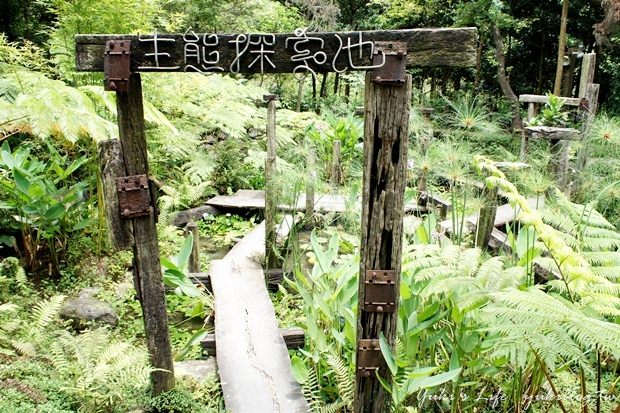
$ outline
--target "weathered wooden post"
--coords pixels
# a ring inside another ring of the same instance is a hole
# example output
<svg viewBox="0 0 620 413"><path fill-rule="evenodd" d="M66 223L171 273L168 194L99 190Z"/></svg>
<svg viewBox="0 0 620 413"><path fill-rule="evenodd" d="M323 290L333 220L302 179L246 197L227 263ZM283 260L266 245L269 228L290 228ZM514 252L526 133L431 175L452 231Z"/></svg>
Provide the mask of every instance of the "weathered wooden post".
<svg viewBox="0 0 620 413"><path fill-rule="evenodd" d="M310 230L314 228L315 218L315 212L314 208L315 202L316 169L315 155L314 148L308 144L307 155L307 180L306 187L305 210L305 229Z"/></svg>
<svg viewBox="0 0 620 413"><path fill-rule="evenodd" d="M188 269L190 273L200 273L201 266L200 259L200 245L199 232L197 224L193 220L188 222L186 226L185 231L186 236L192 234L193 241L192 245L192 249L190 253L188 265Z"/></svg>
<svg viewBox="0 0 620 413"><path fill-rule="evenodd" d="M491 189L487 188L484 189L483 198L483 204L480 208L476 228L475 246L484 250L488 246L494 226L497 210L498 186Z"/></svg>
<svg viewBox="0 0 620 413"><path fill-rule="evenodd" d="M275 268L277 259L276 252L276 218L275 220L277 196L276 195L276 187L274 182L276 169L276 95L266 95L262 98L267 102L267 145L267 149L265 161L265 207L264 211L265 223L265 267L267 270Z"/></svg>
<svg viewBox="0 0 620 413"><path fill-rule="evenodd" d="M334 190L338 189L340 185L340 167L341 141L336 139L333 143L332 153L331 174L331 185Z"/></svg>
<svg viewBox="0 0 620 413"><path fill-rule="evenodd" d="M404 195L406 180L409 116L411 101L411 76L405 73L407 42L382 42L377 46L385 55L385 67L366 74L365 94L364 161L360 263L356 373L356 391L355 412L385 412L387 403L384 390L375 374L387 375L379 345L380 334L384 335L392 347L395 346L403 233Z"/></svg>
<svg viewBox="0 0 620 413"><path fill-rule="evenodd" d="M116 90L119 133L125 167L128 176L117 179L119 194L121 216L132 221L134 242L133 246L135 283L139 288L138 295L141 301L147 341L151 362L155 370L151 373L153 390L156 395L174 388L174 377L172 351L169 337L165 293L162 280L157 233L155 221L156 215L149 187L147 146L144 128L144 117L140 74L130 73L125 85L120 84L107 76L107 87ZM108 52L106 61L113 65L113 58L119 49L123 49L123 41L110 40L106 47ZM126 66L129 68L129 58Z"/></svg>
<svg viewBox="0 0 620 413"><path fill-rule="evenodd" d="M580 98L586 98L587 89L588 85L593 83L595 74L596 66L596 53L588 53L583 56L580 76L580 80L578 96Z"/></svg>

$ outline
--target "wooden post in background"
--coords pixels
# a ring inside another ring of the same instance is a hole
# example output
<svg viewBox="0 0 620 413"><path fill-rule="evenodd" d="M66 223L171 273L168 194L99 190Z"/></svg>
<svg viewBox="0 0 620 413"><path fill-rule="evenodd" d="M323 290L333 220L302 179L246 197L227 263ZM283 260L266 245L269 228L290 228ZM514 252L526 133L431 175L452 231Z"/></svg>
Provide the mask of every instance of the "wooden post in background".
<svg viewBox="0 0 620 413"><path fill-rule="evenodd" d="M578 96L580 98L586 98L586 94L588 85L594 82L594 79L596 67L596 53L588 53L583 56L580 76L580 80Z"/></svg>
<svg viewBox="0 0 620 413"><path fill-rule="evenodd" d="M333 143L332 159L331 168L331 183L332 187L336 190L340 187L340 167L341 145L341 141L336 139Z"/></svg>
<svg viewBox="0 0 620 413"><path fill-rule="evenodd" d="M475 246L483 250L487 248L489 243L494 226L497 210L498 186L491 189L487 188L484 189L483 204L480 208L476 228Z"/></svg>
<svg viewBox="0 0 620 413"><path fill-rule="evenodd" d="M371 73L367 73L365 87L364 167L363 182L362 217L360 252L360 270L357 338L359 347L360 340L374 341L383 334L391 345L395 345L398 310L398 296L402 249L404 202L404 192L406 184L406 177L408 142L408 130L411 95L411 75L405 75L405 85L374 83ZM393 270L395 294L394 312L389 311L375 312L365 310L365 273L371 270ZM356 361L356 395L354 409L355 413L370 412L375 413L386 412L389 398L374 373L368 374L360 374L360 349ZM387 369L381 368L378 373L386 377Z"/></svg>
<svg viewBox="0 0 620 413"><path fill-rule="evenodd" d="M201 268L200 257L200 245L199 232L197 224L192 220L187 223L185 230L186 236L192 234L193 241L192 248L189 258L188 269L190 273L199 273Z"/></svg>
<svg viewBox="0 0 620 413"><path fill-rule="evenodd" d="M132 218L134 242L133 246L135 283L139 288L138 295L141 300L142 309L151 364L155 370L151 374L153 393L158 394L171 390L174 386L173 358L169 335L165 293L162 277L154 208L151 208L151 215ZM146 138L144 130L144 116L140 75L135 73L130 75L128 92L116 92L119 132L126 172L130 176L148 174L148 160Z"/></svg>
<svg viewBox="0 0 620 413"><path fill-rule="evenodd" d="M306 188L305 211L305 229L310 230L314 228L315 218L315 212L314 208L315 202L316 169L316 165L314 148L308 144L307 155L307 179Z"/></svg>
<svg viewBox="0 0 620 413"><path fill-rule="evenodd" d="M262 98L267 102L267 120L266 133L267 137L265 165L265 207L264 211L265 225L265 269L269 270L275 268L277 259L276 252L276 202L275 183L274 183L276 168L276 95L266 95Z"/></svg>

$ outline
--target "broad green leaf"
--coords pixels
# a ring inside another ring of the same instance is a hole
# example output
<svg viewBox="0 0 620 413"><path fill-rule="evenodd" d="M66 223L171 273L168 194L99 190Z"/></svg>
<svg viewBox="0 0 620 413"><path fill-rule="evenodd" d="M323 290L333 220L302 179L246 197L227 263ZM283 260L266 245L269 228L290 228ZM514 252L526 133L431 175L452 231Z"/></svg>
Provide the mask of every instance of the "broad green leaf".
<svg viewBox="0 0 620 413"><path fill-rule="evenodd" d="M397 366L396 361L392 352L391 347L383 333L381 333L379 338L381 351L388 366L392 375L396 375L398 371L398 367Z"/></svg>
<svg viewBox="0 0 620 413"><path fill-rule="evenodd" d="M18 189L25 194L28 194L31 184L25 172L24 172L18 168L14 168L13 171L13 175Z"/></svg>
<svg viewBox="0 0 620 413"><path fill-rule="evenodd" d="M309 375L309 371L303 359L296 355L291 356L291 368L293 376L298 383L303 384L308 380Z"/></svg>
<svg viewBox="0 0 620 413"><path fill-rule="evenodd" d="M189 233L181 247L180 251L178 255L177 262L179 268L182 269L186 268L188 263L189 257L190 256L193 244L193 237L192 233Z"/></svg>
<svg viewBox="0 0 620 413"><path fill-rule="evenodd" d="M458 377L461 371L461 367L457 369L453 370L443 373L425 378L421 380L419 387L422 388L427 388L434 387L455 379Z"/></svg>
<svg viewBox="0 0 620 413"><path fill-rule="evenodd" d="M56 203L46 211L44 217L49 220L53 220L61 218L64 214L65 212L64 205L60 203Z"/></svg>

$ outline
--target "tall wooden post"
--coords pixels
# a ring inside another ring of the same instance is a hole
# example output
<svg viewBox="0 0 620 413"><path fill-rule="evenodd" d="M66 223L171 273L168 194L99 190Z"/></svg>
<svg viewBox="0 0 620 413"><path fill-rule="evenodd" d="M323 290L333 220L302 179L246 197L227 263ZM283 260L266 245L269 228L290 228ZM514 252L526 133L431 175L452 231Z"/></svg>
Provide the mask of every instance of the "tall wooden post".
<svg viewBox="0 0 620 413"><path fill-rule="evenodd" d="M192 245L192 249L190 253L188 265L188 269L190 273L199 273L201 268L200 261L200 245L199 232L197 224L192 220L187 223L185 231L186 235L192 234L193 241Z"/></svg>
<svg viewBox="0 0 620 413"><path fill-rule="evenodd" d="M315 216L314 217L315 211L314 207L315 201L316 169L314 148L312 146L308 146L307 153L307 178L306 191L305 208L306 220L304 225L306 230L310 230L314 228Z"/></svg>
<svg viewBox="0 0 620 413"><path fill-rule="evenodd" d="M340 139L333 142L332 154L331 173L331 183L332 187L336 190L340 185L340 165L341 143Z"/></svg>
<svg viewBox="0 0 620 413"><path fill-rule="evenodd" d="M381 332L391 345L395 345L398 308L398 296L401 262L403 230L404 192L406 184L409 115L411 98L411 75L405 75L404 84L375 83L370 72L366 77L365 96L364 161L361 244L360 249L361 260L360 265L358 321L358 346L356 364L356 397L354 411L358 413L367 412L377 413L387 411L388 398L374 371L365 368L363 364L377 359L378 342ZM384 291L391 295L386 305L374 305L371 295L379 297ZM385 377L387 373L386 367L380 367L379 374ZM389 292L390 284L393 291ZM382 359L380 352L378 358Z"/></svg>
<svg viewBox="0 0 620 413"><path fill-rule="evenodd" d="M265 207L264 211L265 223L265 256L266 262L265 269L270 269L275 268L277 259L275 251L276 245L276 221L275 217L276 209L276 201L275 186L274 182L276 165L276 95L265 95L263 99L267 101L267 151L265 161Z"/></svg>
<svg viewBox="0 0 620 413"><path fill-rule="evenodd" d="M476 228L475 246L482 249L486 249L488 246L494 226L497 210L497 206L498 188L497 187L490 189L485 187L483 199L484 204L480 208Z"/></svg>
<svg viewBox="0 0 620 413"><path fill-rule="evenodd" d="M131 218L133 229L134 243L133 247L135 284L139 287L138 296L140 297L151 364L155 370L151 374L153 393L158 394L174 388L174 377L172 351L169 336L165 294L162 278L154 209L151 209L150 215ZM134 73L129 76L128 92L116 91L119 132L126 172L130 175L148 175L148 161L146 139L144 128L144 117L140 74Z"/></svg>

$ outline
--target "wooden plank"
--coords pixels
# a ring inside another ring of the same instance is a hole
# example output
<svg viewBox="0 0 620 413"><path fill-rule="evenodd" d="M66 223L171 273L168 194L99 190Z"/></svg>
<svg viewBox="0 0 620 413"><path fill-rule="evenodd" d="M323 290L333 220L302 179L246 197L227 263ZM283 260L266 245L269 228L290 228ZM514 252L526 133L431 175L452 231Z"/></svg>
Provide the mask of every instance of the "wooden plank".
<svg viewBox="0 0 620 413"><path fill-rule="evenodd" d="M408 128L412 89L412 75L405 75L405 85L377 84L371 80L371 73L367 73L365 83L364 165L362 199L362 216L360 251L360 272L358 292L358 317L357 336L358 340L377 340L382 333L393 348L396 343L396 329L398 316L399 286L402 250L404 206L404 195L407 179ZM395 301L394 312L374 312L364 306L366 286L364 276L368 270L394 270ZM368 375L356 373L356 382L354 412L358 413L385 412L389 397L374 372L367 370ZM384 368L380 368L378 373L390 380L389 372ZM356 371L363 367L358 356L356 362Z"/></svg>
<svg viewBox="0 0 620 413"><path fill-rule="evenodd" d="M279 332L288 350L292 350L304 348L305 344L305 333L303 329L297 328L288 328L284 329L280 328ZM208 355L213 357L217 357L217 346L215 334L208 334L201 342L202 347L207 351Z"/></svg>
<svg viewBox="0 0 620 413"><path fill-rule="evenodd" d="M215 333L218 349L217 362L226 408L235 413L276 412L307 412L309 407L301 392L299 384L293 379L287 347L280 332L273 308L265 286L263 271L259 263L264 253L265 235L265 225L261 223L232 249L224 259L212 262L211 278L215 299Z"/></svg>
<svg viewBox="0 0 620 413"><path fill-rule="evenodd" d="M310 40L291 34L260 35L251 33L252 49L245 49L248 34L195 34L191 32L186 35L181 34L133 35L104 34L98 35L76 35L76 58L78 71L103 71L104 48L107 40L132 40L131 68L133 72L164 71L213 71L215 66L226 72L261 73L260 61L252 65L262 42L270 61L263 60L262 73L291 73L304 64L298 60L292 61L297 52L307 49L314 59L306 61L313 72L326 72L350 70L366 70L372 59L370 44L364 44L363 55L360 60L358 43L361 36L363 42L391 41L407 41L407 61L409 67L470 67L475 65L477 34L476 28L442 28L438 29L421 29L326 33L307 33L308 38L320 40ZM215 62L205 69L196 62L197 39L203 48L203 41L214 46L205 46L202 57ZM236 47L242 51L238 60ZM156 42L158 48L156 57L154 46ZM350 50L353 66L349 63ZM317 54L322 51L326 56Z"/></svg>
<svg viewBox="0 0 620 413"><path fill-rule="evenodd" d="M549 100L547 96L543 95L524 94L519 96L519 101L525 103L546 104ZM564 105L569 106L573 106L577 107L581 105L582 98L577 98L561 97L560 99L562 100Z"/></svg>
<svg viewBox="0 0 620 413"><path fill-rule="evenodd" d="M578 140L581 135L579 131L575 129L571 128L565 128L542 126L530 126L525 128L526 133L530 139L536 139L563 140Z"/></svg>
<svg viewBox="0 0 620 413"><path fill-rule="evenodd" d="M162 278L159 249L155 219L155 215L152 213L148 216L132 218L134 242L133 248L134 264L134 282L141 304L150 359L153 369L151 376L154 395L168 391L174 387L174 372L172 352L169 336L165 292ZM148 174L148 162L146 138L144 127L144 117L140 74L131 74L129 81L129 92L116 92L119 134L126 171L128 175Z"/></svg>

